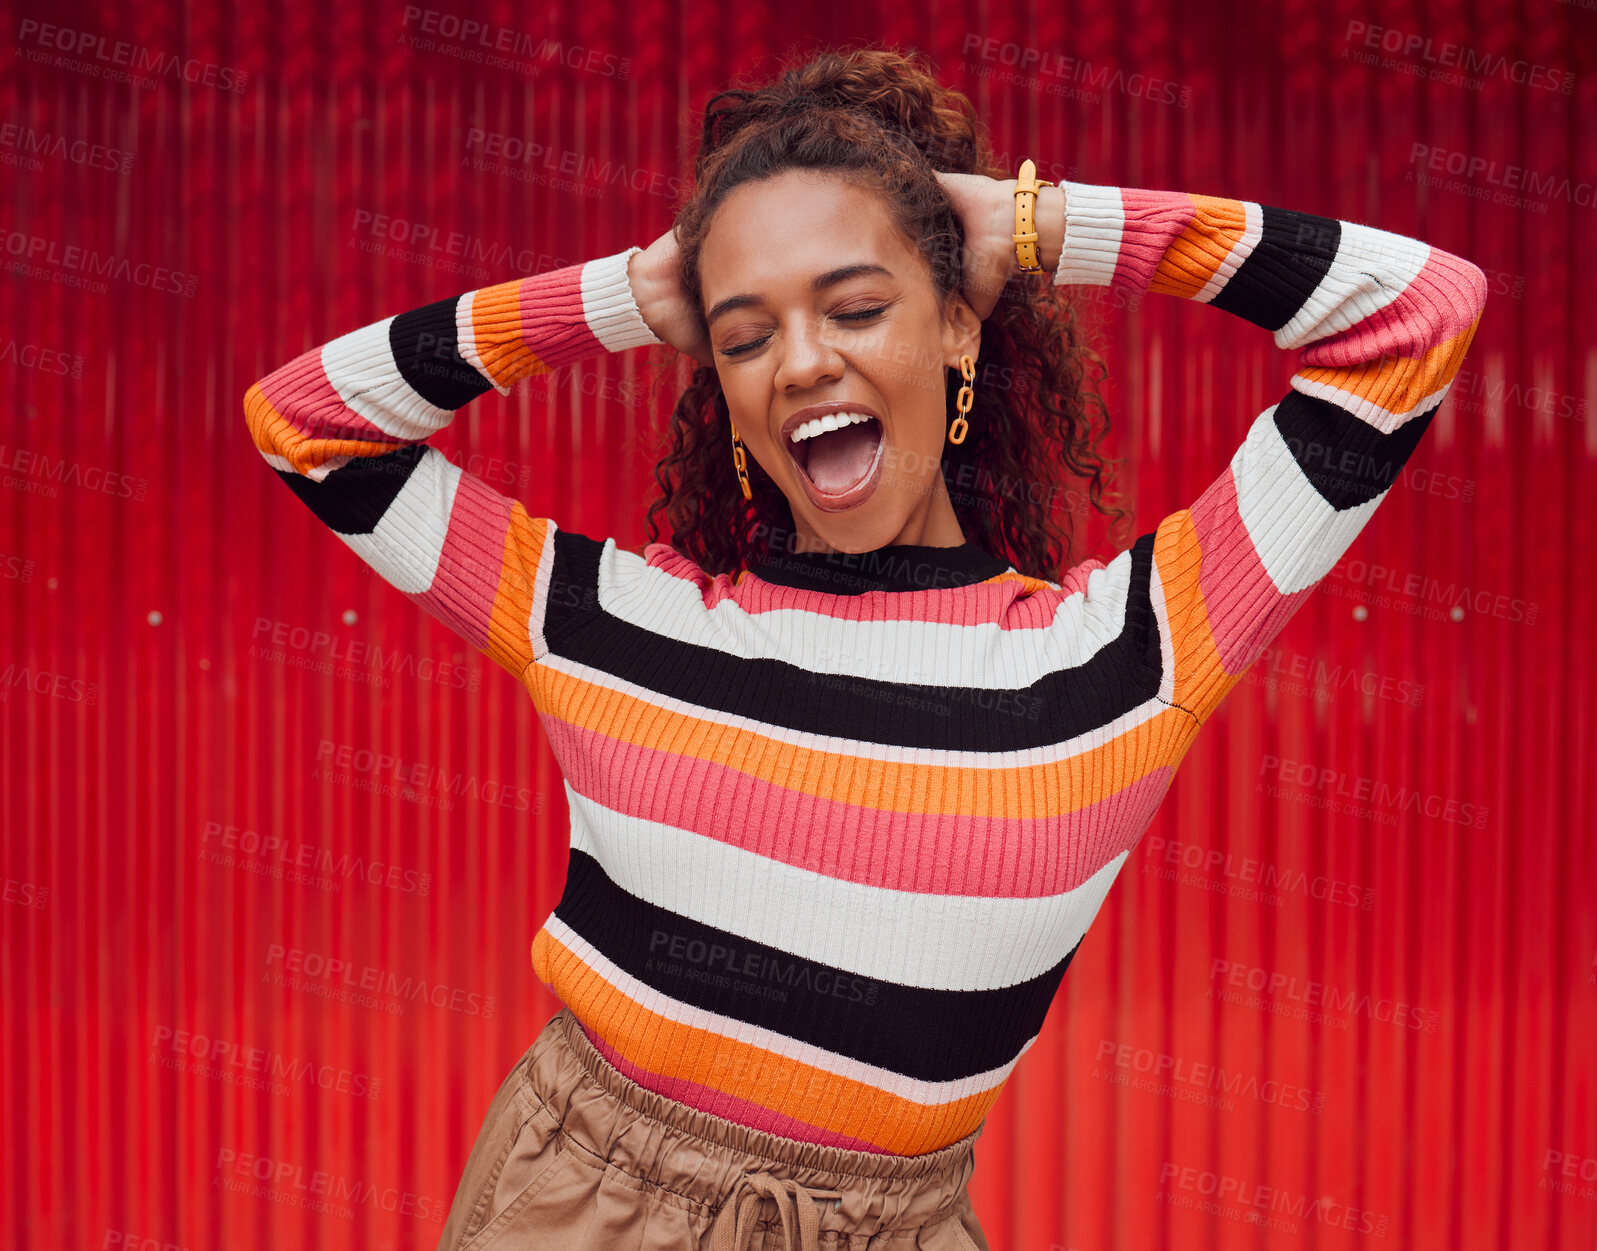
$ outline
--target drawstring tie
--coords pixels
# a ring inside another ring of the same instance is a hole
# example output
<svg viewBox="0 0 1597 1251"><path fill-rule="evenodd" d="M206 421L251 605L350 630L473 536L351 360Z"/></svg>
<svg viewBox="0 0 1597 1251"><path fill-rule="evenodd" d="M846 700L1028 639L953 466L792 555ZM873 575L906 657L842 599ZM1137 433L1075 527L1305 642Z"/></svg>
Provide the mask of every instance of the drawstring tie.
<svg viewBox="0 0 1597 1251"><path fill-rule="evenodd" d="M775 1202L781 1222L785 1251L819 1251L819 1232L820 1214L814 1199L841 1201L842 1191L806 1188L791 1178L778 1178L768 1172L744 1173L722 1211L723 1216L715 1230L711 1251L746 1251L752 1240L758 1218L761 1197L768 1197ZM725 1219L727 1206L732 1208L731 1219ZM795 1240L795 1217L798 1226Z"/></svg>

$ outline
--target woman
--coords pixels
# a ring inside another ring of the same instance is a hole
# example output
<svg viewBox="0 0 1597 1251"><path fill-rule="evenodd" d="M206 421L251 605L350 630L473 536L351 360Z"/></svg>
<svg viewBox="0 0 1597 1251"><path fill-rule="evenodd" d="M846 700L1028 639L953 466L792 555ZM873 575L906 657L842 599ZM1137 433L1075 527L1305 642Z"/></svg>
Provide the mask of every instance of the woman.
<svg viewBox="0 0 1597 1251"><path fill-rule="evenodd" d="M655 243L438 301L334 339L253 385L244 405L256 445L303 501L380 574L522 681L562 766L572 820L569 882L532 944L536 974L564 1004L500 1088L466 1166L441 1247L815 1247L846 1232L879 1246L987 1247L966 1190L984 1117L1040 1026L1068 964L1199 728L1366 524L1443 399L1478 324L1487 285L1479 268L1427 244L1360 225L1242 201L1067 182L1036 194L1036 250L1015 241L1018 178L994 166L968 100L891 51L821 54L758 89L721 93L708 107L692 199ZM1050 503L1059 463L1101 485L1086 415L1095 402L1061 287L1164 293L1220 306L1302 353L1288 393L1256 418L1230 464L1204 493L1112 560L1064 568ZM632 552L532 515L426 443L470 398L587 356L659 342L700 362L674 413L659 477L675 540Z"/></svg>

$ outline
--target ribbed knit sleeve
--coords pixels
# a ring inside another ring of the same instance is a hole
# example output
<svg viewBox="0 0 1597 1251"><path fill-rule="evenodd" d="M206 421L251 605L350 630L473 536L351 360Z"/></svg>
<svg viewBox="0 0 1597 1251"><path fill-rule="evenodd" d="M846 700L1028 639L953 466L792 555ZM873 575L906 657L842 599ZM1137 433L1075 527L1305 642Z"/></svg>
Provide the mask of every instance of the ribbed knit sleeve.
<svg viewBox="0 0 1597 1251"><path fill-rule="evenodd" d="M1277 347L1298 351L1288 394L1257 416L1226 469L1191 505L1162 519L1153 537L1150 597L1169 664L1162 676L1164 698L1193 713L1201 725L1349 547L1389 490L1440 406L1470 344L1486 303L1487 283L1480 268L1437 247L1360 224L1245 201L1171 192L1066 183L1066 236L1055 281L1161 293L1212 304L1272 332Z"/></svg>
<svg viewBox="0 0 1597 1251"><path fill-rule="evenodd" d="M252 385L243 397L247 426L260 453L311 511L380 575L502 667L519 676L547 650L543 630L556 525L450 460L425 441L448 424L461 407L492 387L507 395L513 383L594 354L661 342L643 322L626 271L635 246L613 255L477 289L374 322L301 354ZM281 564L299 574L312 554L297 554Z"/></svg>

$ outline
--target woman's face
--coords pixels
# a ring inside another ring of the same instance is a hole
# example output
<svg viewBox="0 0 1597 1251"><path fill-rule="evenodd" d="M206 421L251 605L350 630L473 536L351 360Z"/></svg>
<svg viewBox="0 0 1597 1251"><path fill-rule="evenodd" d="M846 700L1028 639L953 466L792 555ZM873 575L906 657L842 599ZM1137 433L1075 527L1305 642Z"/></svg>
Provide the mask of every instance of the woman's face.
<svg viewBox="0 0 1597 1251"><path fill-rule="evenodd" d="M897 235L884 205L875 196L823 171L793 170L733 190L714 215L700 255L701 290L711 349L734 425L749 454L780 487L791 506L798 537L789 550L869 551L892 544L956 545L966 541L944 487L940 464L948 426L944 369L979 353L981 322L962 295L940 302L927 261ZM865 418L795 442L790 435L816 404Z"/></svg>

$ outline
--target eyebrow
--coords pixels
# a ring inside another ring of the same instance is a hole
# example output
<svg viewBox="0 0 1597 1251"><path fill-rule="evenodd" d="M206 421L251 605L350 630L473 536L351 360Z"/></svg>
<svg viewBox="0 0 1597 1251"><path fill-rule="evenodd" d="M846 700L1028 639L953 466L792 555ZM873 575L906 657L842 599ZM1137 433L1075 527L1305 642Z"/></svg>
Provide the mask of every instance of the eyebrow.
<svg viewBox="0 0 1597 1251"><path fill-rule="evenodd" d="M892 271L877 263L857 262L832 269L814 277L810 285L811 291L818 292L855 277L866 275L884 275L890 278L894 277ZM745 293L727 297L716 303L706 316L706 325L711 324L721 315L739 308L761 305L763 298L755 294Z"/></svg>

